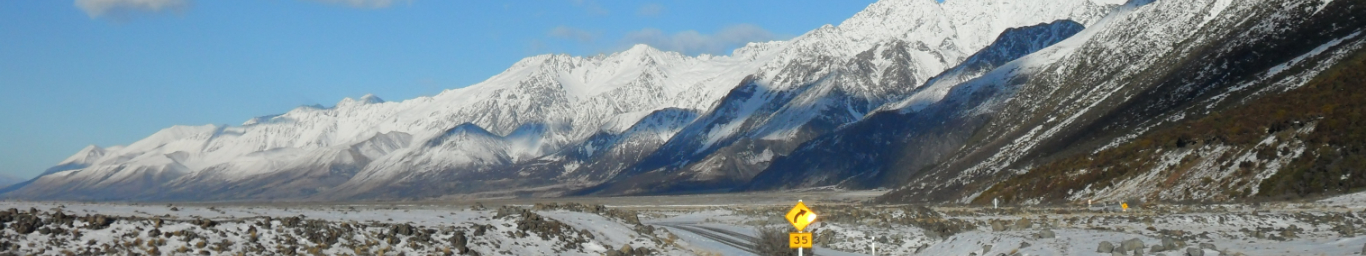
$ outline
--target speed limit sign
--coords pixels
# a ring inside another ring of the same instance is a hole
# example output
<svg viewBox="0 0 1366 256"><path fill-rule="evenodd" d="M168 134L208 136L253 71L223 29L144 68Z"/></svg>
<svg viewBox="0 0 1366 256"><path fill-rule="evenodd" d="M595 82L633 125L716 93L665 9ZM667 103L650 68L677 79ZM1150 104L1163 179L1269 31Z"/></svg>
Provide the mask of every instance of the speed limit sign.
<svg viewBox="0 0 1366 256"><path fill-rule="evenodd" d="M789 234L789 248L812 248L812 237L813 237L812 233L802 232L793 232Z"/></svg>

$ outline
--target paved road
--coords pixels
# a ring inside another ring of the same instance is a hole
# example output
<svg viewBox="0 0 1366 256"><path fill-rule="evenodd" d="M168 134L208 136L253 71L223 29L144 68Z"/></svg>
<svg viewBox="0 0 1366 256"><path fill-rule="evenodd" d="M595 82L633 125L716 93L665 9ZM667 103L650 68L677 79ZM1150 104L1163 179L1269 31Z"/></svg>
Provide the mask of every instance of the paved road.
<svg viewBox="0 0 1366 256"><path fill-rule="evenodd" d="M680 231L697 235L699 237L719 243L739 250L757 255L759 254L755 248L758 239L751 235L720 228L699 225L696 223L656 223L652 225L665 227L675 232ZM804 255L821 255L809 250Z"/></svg>
<svg viewBox="0 0 1366 256"><path fill-rule="evenodd" d="M744 251L755 254L760 254L754 249L757 238L752 236L722 229L697 225L690 223L661 223L656 225L662 226L671 229L695 234L703 238L707 239Z"/></svg>

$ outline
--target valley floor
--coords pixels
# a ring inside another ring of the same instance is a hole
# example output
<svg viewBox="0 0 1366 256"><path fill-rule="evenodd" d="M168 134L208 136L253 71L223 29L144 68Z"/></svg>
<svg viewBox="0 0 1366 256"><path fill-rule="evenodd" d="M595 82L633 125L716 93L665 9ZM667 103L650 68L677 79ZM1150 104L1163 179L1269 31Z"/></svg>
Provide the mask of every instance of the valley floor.
<svg viewBox="0 0 1366 256"><path fill-rule="evenodd" d="M926 207L907 205L867 205L862 202L886 191L845 191L817 190L796 192L642 197L535 199L486 199L478 201L378 203L103 203L0 201L0 255L107 255L293 255L769 255L762 245L779 236L783 245L790 226L780 217L800 198L822 217L807 230L815 233L815 255L868 255L876 245L877 255L1093 255L1209 255L1360 255L1366 242L1366 194L1354 194L1311 202L1208 205L1133 205L1127 212L1111 205L1014 208L950 207Z"/></svg>

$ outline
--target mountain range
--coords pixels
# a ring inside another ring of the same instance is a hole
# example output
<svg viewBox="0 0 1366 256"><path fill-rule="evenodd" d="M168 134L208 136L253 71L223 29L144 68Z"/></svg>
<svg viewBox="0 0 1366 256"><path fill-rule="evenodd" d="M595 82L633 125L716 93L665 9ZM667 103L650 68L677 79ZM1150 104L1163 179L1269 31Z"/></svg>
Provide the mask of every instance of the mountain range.
<svg viewBox="0 0 1366 256"><path fill-rule="evenodd" d="M0 190L4 197L47 200L119 200L152 201L205 200L318 201L667 194L815 188L893 189L881 201L981 203L989 198L1029 204L1087 200L1227 200L1340 192L1366 186L1359 148L1351 139L1314 140L1315 127L1336 127L1339 119L1355 122L1353 98L1312 103L1299 115L1244 124L1210 121L1232 113L1260 116L1258 106L1278 105L1316 88L1361 89L1317 84L1351 83L1355 73L1366 38L1366 4L1339 0L1212 0L1160 1L1138 0L981 1L881 0L838 25L826 25L786 41L751 43L724 56L689 56L638 45L621 52L591 56L543 55L526 58L484 82L426 97L389 102L372 95L343 99L332 107L303 106L278 115L254 117L239 125L174 126L126 146L87 147L31 180ZM1302 185L1336 177L1343 176L1339 186L1311 188Z"/></svg>

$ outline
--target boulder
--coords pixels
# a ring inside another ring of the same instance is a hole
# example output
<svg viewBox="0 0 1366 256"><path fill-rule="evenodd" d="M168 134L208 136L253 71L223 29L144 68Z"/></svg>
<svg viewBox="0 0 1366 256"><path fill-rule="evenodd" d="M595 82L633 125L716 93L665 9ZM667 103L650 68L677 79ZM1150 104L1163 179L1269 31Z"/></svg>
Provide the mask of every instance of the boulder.
<svg viewBox="0 0 1366 256"><path fill-rule="evenodd" d="M40 218L36 216L29 214L23 214L15 217L13 223L9 224L9 227L19 234L28 234L38 230L43 224Z"/></svg>
<svg viewBox="0 0 1366 256"><path fill-rule="evenodd" d="M1122 242L1121 246L1121 250L1126 252L1130 252L1136 250L1140 250L1145 247L1144 243L1140 240L1135 238Z"/></svg>
<svg viewBox="0 0 1366 256"><path fill-rule="evenodd" d="M1190 247L1191 248L1187 248L1186 253L1187 256L1204 256L1204 252L1203 250L1198 248Z"/></svg>
<svg viewBox="0 0 1366 256"><path fill-rule="evenodd" d="M1217 250L1217 248L1214 244L1208 243L1203 243L1199 244L1199 249Z"/></svg>
<svg viewBox="0 0 1366 256"><path fill-rule="evenodd" d="M407 236L411 236L415 234L416 228L410 225L405 223L406 224L399 224L395 225L390 228L390 234L394 234Z"/></svg>
<svg viewBox="0 0 1366 256"><path fill-rule="evenodd" d="M1039 237L1042 238L1051 239L1056 237L1056 236L1055 232L1049 229L1045 229L1039 232Z"/></svg>
<svg viewBox="0 0 1366 256"><path fill-rule="evenodd" d="M82 221L86 222L87 228L96 230L100 230L106 228L110 225L115 221L114 219L100 214L94 215L89 215L82 219Z"/></svg>
<svg viewBox="0 0 1366 256"><path fill-rule="evenodd" d="M450 238L450 242L455 251L459 253L464 254L469 252L468 246L468 238L463 230L454 232L454 235Z"/></svg>
<svg viewBox="0 0 1366 256"><path fill-rule="evenodd" d="M1164 247L1164 251L1176 250L1180 248L1177 244L1175 240L1169 237L1163 237L1161 241L1161 245Z"/></svg>
<svg viewBox="0 0 1366 256"><path fill-rule="evenodd" d="M1027 218L1021 218L1014 223L1014 225L1013 229L1016 230L1025 230L1030 228L1034 225L1033 224L1031 220Z"/></svg>
<svg viewBox="0 0 1366 256"><path fill-rule="evenodd" d="M1098 248L1096 252L1101 253L1110 253L1114 250L1114 246L1111 242L1107 241L1103 241L1099 243Z"/></svg>

